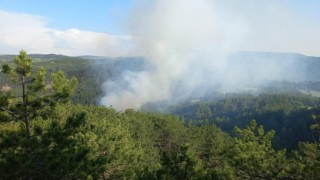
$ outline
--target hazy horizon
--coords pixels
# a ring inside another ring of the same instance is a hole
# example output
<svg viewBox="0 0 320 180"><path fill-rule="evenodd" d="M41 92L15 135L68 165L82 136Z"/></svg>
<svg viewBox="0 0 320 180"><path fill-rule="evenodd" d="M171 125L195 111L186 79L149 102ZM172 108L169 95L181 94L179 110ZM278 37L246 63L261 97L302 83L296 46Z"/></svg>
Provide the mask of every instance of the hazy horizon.
<svg viewBox="0 0 320 180"><path fill-rule="evenodd" d="M242 1L232 0L228 1L214 0L147 0L101 1L97 0L88 2L65 2L32 0L27 2L0 1L0 23L2 27L0 31L0 54L17 54L22 48L30 54L38 53L45 54L52 53L73 56L91 55L113 57L141 56L150 64L150 68L139 72L124 71L117 79L107 79L101 86L104 92L100 103L107 106L113 106L119 109L132 108L138 109L144 103L157 101L168 100L176 101L184 99L194 93L202 93L214 88L223 92L258 84L269 80L284 79L292 80L301 79L305 76L293 62L296 57L290 55L280 62L276 62L263 54L253 54L249 56L253 61L239 60L243 57L230 58L233 52L271 52L296 53L316 57L320 56L318 45L320 41L320 11L316 8L320 6L320 1L310 0L303 1L295 0L279 0L262 1L250 0Z"/></svg>
<svg viewBox="0 0 320 180"><path fill-rule="evenodd" d="M234 50L279 52L298 53L310 56L320 56L320 52L316 45L320 40L320 26L317 22L320 17L320 13L317 9L320 5L320 1L310 0L305 1L293 0L278 1L274 0L260 2L249 0L239 2L234 0L226 2L216 0L212 1L202 0L198 2L177 0L164 2L155 0L151 1L141 0L135 1L131 0L117 1L113 0L104 2L98 0L87 2L78 2L75 6L74 2L65 2L32 0L27 2L17 1L0 1L0 23L2 27L0 31L0 54L16 54L19 50L24 49L31 54L47 53L60 54L71 56L93 55L104 56L123 56L144 55L137 41L149 33L142 31L138 32L136 26L138 18L143 19L143 16L149 16L147 10L167 4L174 9L177 4L182 6L169 15L176 20L181 19L185 10L202 16L199 22L191 22L193 29L207 20L212 19L206 31L219 30L210 26L216 25L229 27L224 31L233 34L235 30L238 34L242 34L240 38L236 36L227 38L234 40L233 43L237 43ZM169 12L159 11L156 17L163 17L152 20L159 22L167 16ZM200 7L194 4L208 4L205 11L197 13ZM179 26L178 22L169 26Z"/></svg>

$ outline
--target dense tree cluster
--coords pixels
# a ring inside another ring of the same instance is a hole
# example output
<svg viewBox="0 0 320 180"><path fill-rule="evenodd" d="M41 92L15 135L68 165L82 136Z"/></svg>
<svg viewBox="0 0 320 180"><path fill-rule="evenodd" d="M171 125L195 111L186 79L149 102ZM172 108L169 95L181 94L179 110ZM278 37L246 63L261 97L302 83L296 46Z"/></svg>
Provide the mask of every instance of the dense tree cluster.
<svg viewBox="0 0 320 180"><path fill-rule="evenodd" d="M67 80L62 72L54 73L50 81L45 79L44 69L39 69L38 73L32 74L30 70L28 90L24 93L19 90L1 91L0 105L1 109L0 136L0 179L318 179L320 175L320 145L318 140L319 130L319 112L312 115L313 122L311 126L315 142L300 142L297 150L275 149L272 141L275 136L275 130L267 131L255 121L251 121L247 126L234 128L232 136L224 132L213 123L199 124L187 123L178 116L140 112L129 109L120 113L114 109L100 106L75 104L67 101L74 88L75 80ZM202 109L195 111L197 115L206 114L212 116L216 114L217 110L212 111L211 106L201 106ZM23 67L18 64L16 72L24 72L19 70L29 66L30 61L23 51L17 58L24 59ZM6 64L3 68L5 73L14 74ZM26 114L29 119L29 133L26 134ZM23 101L23 97L12 95L20 93L25 94L26 101ZM226 105L226 109L232 109L234 102ZM313 106L308 100L303 106L310 103L307 108ZM20 108L21 104L27 104L27 108ZM258 110L263 108L257 106Z"/></svg>
<svg viewBox="0 0 320 180"><path fill-rule="evenodd" d="M320 143L301 142L297 151L288 152L284 149L280 150L275 150L272 145L272 139L275 133L274 131L265 132L262 126L258 126L254 120L245 129L235 128L235 137L229 136L214 125L195 126L190 124L184 124L179 118L169 115L138 112L131 110L119 112L111 108L92 106L74 105L70 103L57 106L49 112L37 117L31 121L32 133L29 143L25 137L25 128L20 121L1 123L0 150L0 175L2 179L24 179L28 174L35 178L44 179L86 179L117 179L121 178L144 179L191 179L195 178L214 179L270 179L274 178L285 179L317 179L320 175ZM31 153L28 155L28 146Z"/></svg>
<svg viewBox="0 0 320 180"><path fill-rule="evenodd" d="M266 93L255 96L248 94L236 94L222 95L218 96L217 100L208 101L192 102L185 103L171 108L168 112L178 115L186 121L197 125L208 124L215 124L226 132L232 133L235 126L243 128L250 124L251 120L255 119L257 123L263 125L267 131L274 130L277 132L274 139L274 142L277 148L286 148L292 150L298 148L298 141L307 141L311 142L314 140L313 133L310 129L310 127L314 122L313 116L320 113L319 98L299 93Z"/></svg>

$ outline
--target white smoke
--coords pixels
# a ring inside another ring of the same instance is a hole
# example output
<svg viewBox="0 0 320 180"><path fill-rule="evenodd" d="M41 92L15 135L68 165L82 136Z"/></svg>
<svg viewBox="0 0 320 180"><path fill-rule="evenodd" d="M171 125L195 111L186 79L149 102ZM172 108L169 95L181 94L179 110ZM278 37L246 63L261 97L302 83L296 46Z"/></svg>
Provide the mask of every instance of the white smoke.
<svg viewBox="0 0 320 180"><path fill-rule="evenodd" d="M218 88L223 91L230 91L236 87L267 80L272 80L281 77L284 69L290 65L289 61L282 62L255 61L251 64L231 61L228 60L231 52L241 50L255 50L255 46L263 47L263 36L269 36L268 29L270 33L277 32L285 35L284 28L278 28L279 31L274 31L271 26L266 29L262 27L256 27L257 24L262 24L261 20L267 20L268 14L272 18L277 10L286 11L275 8L271 2L266 10L261 10L261 18L248 16L247 9L252 11L252 7L245 7L256 1L233 1L227 2L216 0L153 0L151 1L139 1L132 15L132 32L139 51L152 66L150 70L137 73L128 73L122 76L129 86L120 89L117 81L108 81L104 85L118 90L106 92L106 96L102 98L101 103L107 106L111 105L117 109L138 108L145 103L157 101L168 100L178 101L187 97L195 91ZM277 17L272 24L279 24L288 17ZM263 2L259 7L267 5ZM254 11L259 15L259 9ZM265 48L266 51L275 49ZM277 51L286 50L277 48ZM262 42L257 42L258 38Z"/></svg>

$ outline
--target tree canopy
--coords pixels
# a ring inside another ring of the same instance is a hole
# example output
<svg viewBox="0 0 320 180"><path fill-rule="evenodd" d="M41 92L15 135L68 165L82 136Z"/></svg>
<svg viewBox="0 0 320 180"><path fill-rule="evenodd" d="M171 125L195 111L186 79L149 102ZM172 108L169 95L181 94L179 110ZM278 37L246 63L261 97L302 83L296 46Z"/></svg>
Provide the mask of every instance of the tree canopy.
<svg viewBox="0 0 320 180"><path fill-rule="evenodd" d="M227 133L221 129L214 123L205 120L213 116L227 115L227 111L234 111L244 112L240 109L245 109L249 111L236 118L251 118L250 114L253 107L259 112L280 108L279 103L286 104L281 115L287 117L300 103L299 98L306 100L303 105L312 105L313 101L305 97L299 97L277 96L277 102L273 106L272 96L260 97L258 104L248 96L242 102L238 99L229 99L213 104L190 105L196 118L204 118L203 123L195 123L174 115L157 113L150 113L132 110L118 111L109 107L78 104L69 101L77 83L75 78L68 79L61 70L47 75L44 67L39 67L33 72L32 59L28 57L25 51L21 51L12 63L2 65L1 77L7 77L12 81L10 90L0 90L0 179L318 179L320 175L320 147L318 136L320 132L318 107L305 108L313 123L307 124L313 133L314 141L301 141L296 149L292 150L276 147L274 140L278 132L274 130L267 130L258 121L245 119L250 122L234 128L232 132ZM237 116L230 116L231 120Z"/></svg>

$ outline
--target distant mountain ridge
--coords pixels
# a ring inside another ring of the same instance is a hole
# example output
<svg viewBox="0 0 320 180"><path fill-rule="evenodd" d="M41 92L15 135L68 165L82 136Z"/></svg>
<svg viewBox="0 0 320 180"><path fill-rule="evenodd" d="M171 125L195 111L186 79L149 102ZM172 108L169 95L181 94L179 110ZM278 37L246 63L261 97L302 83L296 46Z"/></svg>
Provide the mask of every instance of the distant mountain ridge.
<svg viewBox="0 0 320 180"><path fill-rule="evenodd" d="M295 77L297 81L320 81L320 70L319 72L320 64L320 57L308 56L300 54L294 53L286 53L264 52L250 52L246 54L244 51L244 53L239 53L237 58L239 60L243 60L246 58L250 61L254 62L259 63L259 61L267 61L271 62L280 66L284 66L282 67L286 74L296 75L296 77ZM238 57L242 55L242 59L241 57Z"/></svg>
<svg viewBox="0 0 320 180"><path fill-rule="evenodd" d="M289 58L310 59L315 59L320 60L320 57L314 56L310 56L302 54L296 53L275 52L264 52L244 51L240 51L236 52L230 53L231 56L249 57L250 56L263 56L271 58L279 59L284 58ZM71 56L60 54L28 54L30 57L35 58L41 58L48 59L52 58L56 59L67 58L81 58L90 60L103 59L117 59L136 58L142 58L138 56L121 56L117 57L107 56L85 55L75 56ZM14 54L0 54L0 58L7 59L14 58L12 57L17 56Z"/></svg>
<svg viewBox="0 0 320 180"><path fill-rule="evenodd" d="M50 59L60 60L61 59L77 59L94 60L121 60L130 58L142 58L138 56L129 56L127 57L123 56L115 57L103 56L87 55L75 56L71 56L59 54L28 54L29 57L33 58ZM9 54L1 54L0 57L1 59L5 59L8 60L12 59L17 55Z"/></svg>
<svg viewBox="0 0 320 180"><path fill-rule="evenodd" d="M80 102L91 103L96 103L102 95L102 85L106 92L113 92L109 82L117 82L121 88L127 88L128 84L127 79L123 78L127 75L145 71L152 71L155 67L146 59L142 57L109 57L85 55L86 56L69 56L54 54L29 54L33 59L35 69L41 66L45 67L49 73L59 70L65 71L68 77L76 76L80 81L77 92L81 92L81 94L77 93L75 98ZM273 65L280 66L284 76L288 74L294 75L288 80L273 80L265 81L257 87L243 87L248 91L253 91L256 89L260 89L270 92L300 91L306 94L312 94L320 97L320 57L305 56L301 54L289 53L261 52L236 52L229 55L230 62L228 71L229 75L235 72L243 67L248 71L254 71L247 77L255 76L260 73L269 73L268 69L263 72L252 67L259 64L263 69L265 63L269 62ZM0 64L3 64L5 61L10 63L15 55L0 55ZM3 81L2 74L0 77L0 84L4 85L9 82ZM219 86L215 86L212 91L218 90ZM199 91L202 91L203 87L199 87ZM91 92L84 96L83 93ZM179 87L172 89L179 89ZM194 91L197 92L198 88Z"/></svg>
<svg viewBox="0 0 320 180"><path fill-rule="evenodd" d="M320 81L320 71L318 70L320 66L320 57L307 56L305 55L294 53L265 52L257 52L242 51L231 53L228 57L228 72L233 73L233 72L248 71L255 75L270 73L275 69L275 71L285 71L281 73L282 79L280 77L279 80L284 80L299 82L300 81ZM103 68L104 66L99 65L104 64L109 67L114 67L120 71L140 70L147 70L153 67L145 57L112 57L88 55L80 56L69 56L58 54L30 54L28 55L34 59L34 62L61 61L71 63L74 61L89 61L97 68ZM8 61L13 59L15 55L0 55L0 61Z"/></svg>

